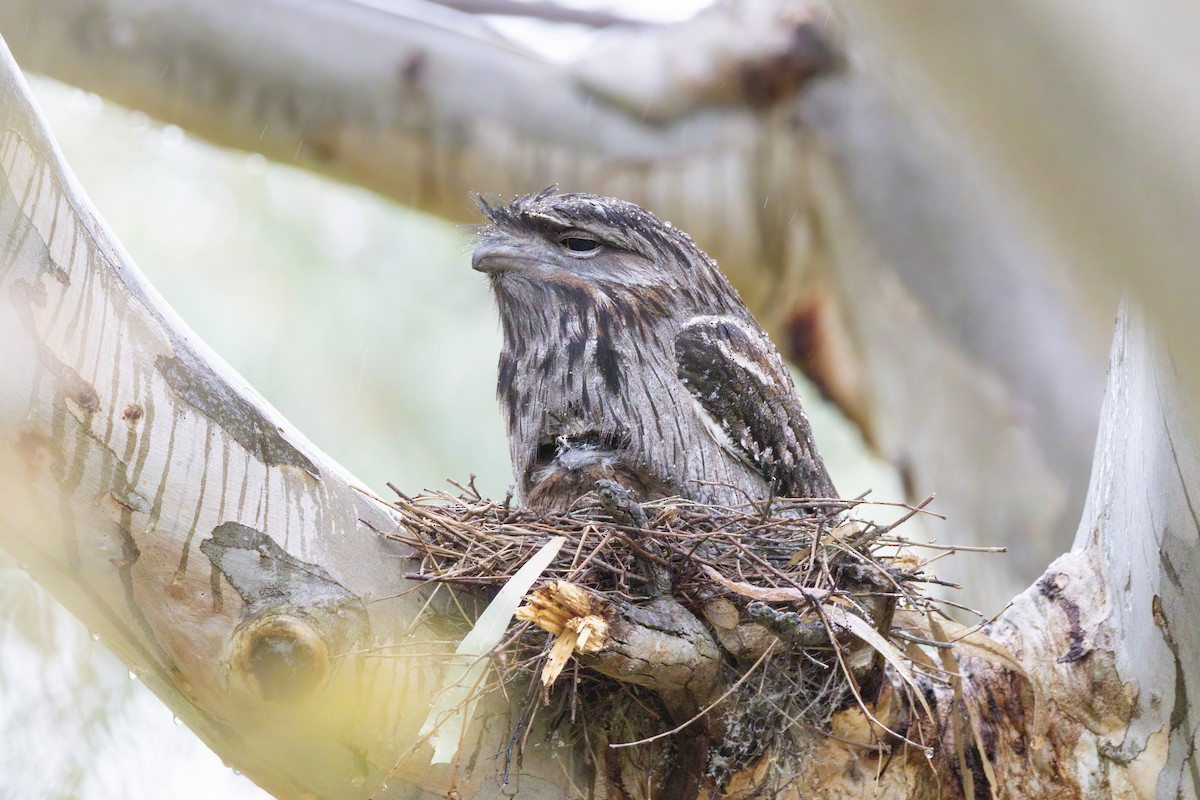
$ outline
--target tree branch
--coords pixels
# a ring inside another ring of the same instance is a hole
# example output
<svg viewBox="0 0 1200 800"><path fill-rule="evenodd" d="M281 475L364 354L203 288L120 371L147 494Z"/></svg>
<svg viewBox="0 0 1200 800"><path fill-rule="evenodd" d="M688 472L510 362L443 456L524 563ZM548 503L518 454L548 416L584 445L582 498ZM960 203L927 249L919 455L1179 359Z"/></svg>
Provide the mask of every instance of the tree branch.
<svg viewBox="0 0 1200 800"><path fill-rule="evenodd" d="M536 0L433 0L436 4L474 15L496 15L532 18L550 22L573 24L599 28L617 25L653 25L650 23L602 11L575 8L552 2L543 2Z"/></svg>
<svg viewBox="0 0 1200 800"><path fill-rule="evenodd" d="M1087 506L1073 552L1059 558L995 625L991 635L1019 657L1035 687L1036 698L1002 688L993 666L974 670L991 694L974 685L978 698L987 698L993 710L982 734L992 745L1001 786L1019 786L1025 796L1192 796L1197 790L1192 709L1200 699L1200 642L1194 613L1200 600L1200 584L1181 578L1200 560L1200 526L1192 499L1200 477L1200 432L1196 394L1182 381L1172 349L1133 304L1126 303L1118 320L1102 423Z"/></svg>
<svg viewBox="0 0 1200 800"><path fill-rule="evenodd" d="M474 774L427 770L416 732L438 680L433 654L444 649L445 634L420 623L418 612L428 597L402 592L409 551L377 534L396 525L387 507L354 489L350 477L316 449L188 331L150 288L91 207L32 107L27 88L7 51L0 52L0 166L0 243L0 336L8 353L0 389L0 543L100 638L202 739L275 796L415 796L494 777L489 767ZM492 717L492 727L474 732L481 747L499 748L507 730ZM400 755L415 747L416 754L400 766L392 793L376 793ZM530 771L560 774L534 753Z"/></svg>
<svg viewBox="0 0 1200 800"><path fill-rule="evenodd" d="M10 373L0 387L0 530L5 544L213 747L236 755L238 766L279 796L370 794L412 743L435 676L416 660L378 657L407 645L421 599L394 595L408 553L375 534L394 522L385 508L351 489L350 480L195 339L145 283L78 189L35 113L11 59L4 55L0 202L0 336L11 348ZM953 699L946 688L933 689L942 733L933 766L951 778L1027 787L1089 795L1117 789L1171 795L1194 791L1191 705L1197 698L1196 584L1179 578L1196 558L1199 530L1191 488L1200 476L1194 360L1180 360L1130 311L1117 330L1105 417L1079 550L1060 559L995 626L994 636L1020 657L1023 677L996 654L965 665ZM835 721L834 737L820 740L807 782L830 798L881 773L879 796L930 796L940 785L917 751L885 770L886 748L866 738L879 724L851 709ZM428 770L414 760L402 763L392 795L447 791L452 776ZM528 796L561 796L548 757L527 754ZM897 731L913 707L885 688L872 716ZM474 750L500 749L499 731L480 732ZM492 773L485 767L457 785L470 791ZM423 649L439 633L419 627ZM990 719L962 701L995 711Z"/></svg>
<svg viewBox="0 0 1200 800"><path fill-rule="evenodd" d="M1200 104L1196 104L1196 49L1191 45L1200 33L1200 21L1169 1L1135 11L1118 1L1056 3L1053 7L1024 0L998 8L966 4L896 3L885 0L849 0L843 4L862 39L872 38L919 88L920 96L953 119L994 177L1036 227L1075 264L1085 285L1103 281L1127 286L1139 298L1170 340L1193 351L1200 340L1191 299L1200 295L1200 271L1195 269L1195 254L1200 251L1200 181L1200 155L1194 145L1200 135ZM1200 375L1200 365L1182 364L1187 372Z"/></svg>

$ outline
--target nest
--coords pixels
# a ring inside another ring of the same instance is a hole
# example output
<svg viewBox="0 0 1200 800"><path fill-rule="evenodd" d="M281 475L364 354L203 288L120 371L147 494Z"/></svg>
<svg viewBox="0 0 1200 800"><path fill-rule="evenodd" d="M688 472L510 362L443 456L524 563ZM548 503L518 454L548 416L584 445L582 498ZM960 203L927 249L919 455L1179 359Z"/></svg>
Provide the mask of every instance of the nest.
<svg viewBox="0 0 1200 800"><path fill-rule="evenodd" d="M452 588L456 597L473 599L478 610L554 537L566 539L538 580L541 587L571 587L592 602L625 609L647 603L666 589L677 603L717 632L728 690L705 711L725 714L726 741L709 756L708 773L718 784L771 749L775 739L797 730L824 731L837 710L866 702L888 681L907 690L914 708L923 703L917 678L946 682L945 673L912 644L946 646L914 632L911 620L933 613L944 601L930 596L931 584L949 585L924 573L929 560L959 548L934 545L936 555L927 559L914 555L914 544L895 529L925 507L886 503L897 508L898 520L885 526L853 519L865 499L779 499L723 508L677 498L658 500L630 509L593 492L562 514L542 514L480 496L472 481L455 492L430 492L411 497L392 487L402 530L389 536L412 547L419 556L419 568L406 577ZM577 612L559 610L557 620L547 622L537 609L537 591L494 653L504 684L516 677L542 678L545 690L530 692L529 713L541 699L558 719L576 720L582 708L603 707L610 720L619 704L653 704L645 690L587 668L587 625L578 625L563 654L564 619ZM575 655L562 679L556 680L568 655ZM457 600L454 609L472 608ZM577 623L589 612L580 607Z"/></svg>

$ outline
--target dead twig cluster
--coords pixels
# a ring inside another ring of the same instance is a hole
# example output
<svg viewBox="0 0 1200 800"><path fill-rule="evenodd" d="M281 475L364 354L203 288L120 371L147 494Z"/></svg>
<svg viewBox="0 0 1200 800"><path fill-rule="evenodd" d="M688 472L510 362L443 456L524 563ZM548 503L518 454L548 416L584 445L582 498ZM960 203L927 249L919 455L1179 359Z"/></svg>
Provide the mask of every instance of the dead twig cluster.
<svg viewBox="0 0 1200 800"><path fill-rule="evenodd" d="M674 497L643 504L649 522L643 529L614 521L590 494L566 514L544 515L466 491L454 494L437 490L410 497L402 493L393 503L404 527L388 536L411 546L423 555L419 570L405 577L463 587L499 588L552 536L566 536L567 543L542 577L565 580L632 601L645 597L647 561L670 570L676 595L709 598L713 592L736 594L738 583L762 588L765 596L791 597L789 591L812 596L830 594L861 599L881 595L906 598L912 608L925 608L930 598L914 587L927 584L949 585L923 574L928 562L903 552L906 546L930 547L941 554L969 548L915 543L894 534L895 528L925 508L891 503L906 513L887 527L850 519L846 513L869 502L864 499L780 499L733 508L704 505ZM730 583L717 583L714 573Z"/></svg>

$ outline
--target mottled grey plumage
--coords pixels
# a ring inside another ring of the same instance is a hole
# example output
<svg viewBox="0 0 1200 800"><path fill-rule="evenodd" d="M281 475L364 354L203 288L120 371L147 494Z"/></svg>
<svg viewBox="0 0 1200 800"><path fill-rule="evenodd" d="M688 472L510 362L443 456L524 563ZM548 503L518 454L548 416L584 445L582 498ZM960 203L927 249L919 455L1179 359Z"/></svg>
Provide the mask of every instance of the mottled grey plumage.
<svg viewBox="0 0 1200 800"><path fill-rule="evenodd" d="M516 482L526 506L559 511L593 488L598 479L616 479L640 501L673 494L723 506L771 496L832 497L836 493L812 440L808 422L777 351L712 260L683 233L632 203L588 194L563 194L551 189L502 206L480 205L490 224L482 229L472 266L490 275L503 327L504 343L499 365L498 395L505 413Z"/></svg>

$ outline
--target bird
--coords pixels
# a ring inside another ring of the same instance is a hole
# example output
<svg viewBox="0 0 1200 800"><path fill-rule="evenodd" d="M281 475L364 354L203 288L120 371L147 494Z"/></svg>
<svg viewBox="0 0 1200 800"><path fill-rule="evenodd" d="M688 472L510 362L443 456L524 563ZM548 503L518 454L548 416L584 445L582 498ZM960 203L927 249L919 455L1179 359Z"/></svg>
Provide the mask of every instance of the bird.
<svg viewBox="0 0 1200 800"><path fill-rule="evenodd" d="M719 507L735 507L776 497L837 498L791 378L775 346L713 260L686 233L632 202L586 193L562 192L554 186L506 203L476 197L484 218L472 257L472 268L488 276L503 330L496 391L506 427L519 503L546 514L566 511L603 481L613 481L639 503L671 496Z"/></svg>

